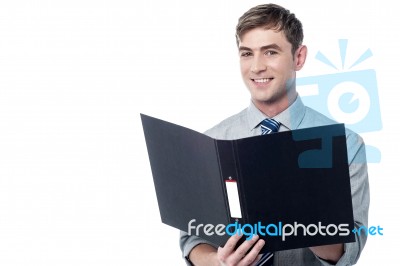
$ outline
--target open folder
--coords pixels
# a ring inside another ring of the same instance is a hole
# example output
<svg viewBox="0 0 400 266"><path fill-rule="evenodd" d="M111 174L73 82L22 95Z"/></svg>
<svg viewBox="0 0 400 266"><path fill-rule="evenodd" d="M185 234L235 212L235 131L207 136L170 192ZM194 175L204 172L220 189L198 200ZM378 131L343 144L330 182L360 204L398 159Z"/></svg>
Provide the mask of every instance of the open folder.
<svg viewBox="0 0 400 266"><path fill-rule="evenodd" d="M141 114L143 128L162 222L173 227L208 240L218 246L223 246L229 237L241 229L248 239L251 233L256 233L266 241L265 250L273 251L355 241L354 235L351 231L354 227L345 131L343 124L337 124L290 131L233 140L220 140L175 124Z"/></svg>

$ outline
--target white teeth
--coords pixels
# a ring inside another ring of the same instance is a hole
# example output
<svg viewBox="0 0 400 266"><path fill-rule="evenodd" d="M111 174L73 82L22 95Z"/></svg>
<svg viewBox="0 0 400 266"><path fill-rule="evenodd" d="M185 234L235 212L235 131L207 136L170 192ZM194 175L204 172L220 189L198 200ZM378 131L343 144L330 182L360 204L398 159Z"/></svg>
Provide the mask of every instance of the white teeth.
<svg viewBox="0 0 400 266"><path fill-rule="evenodd" d="M255 82L260 83L265 83L271 80L270 78L265 78L267 79L254 79Z"/></svg>

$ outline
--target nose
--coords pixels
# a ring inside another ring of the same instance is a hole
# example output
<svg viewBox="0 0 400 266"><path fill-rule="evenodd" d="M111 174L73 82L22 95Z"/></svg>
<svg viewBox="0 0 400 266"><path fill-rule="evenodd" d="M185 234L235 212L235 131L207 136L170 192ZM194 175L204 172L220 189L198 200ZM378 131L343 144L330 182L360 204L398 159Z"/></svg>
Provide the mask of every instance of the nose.
<svg viewBox="0 0 400 266"><path fill-rule="evenodd" d="M266 71L266 65L262 58L256 57L254 57L251 67L251 72L255 73L259 73L264 71L265 69Z"/></svg>

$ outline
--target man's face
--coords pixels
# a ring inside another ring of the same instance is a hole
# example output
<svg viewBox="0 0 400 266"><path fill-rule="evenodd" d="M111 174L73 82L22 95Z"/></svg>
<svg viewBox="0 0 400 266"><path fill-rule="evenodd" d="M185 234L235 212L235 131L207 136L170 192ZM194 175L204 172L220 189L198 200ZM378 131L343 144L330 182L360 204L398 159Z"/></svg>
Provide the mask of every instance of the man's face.
<svg viewBox="0 0 400 266"><path fill-rule="evenodd" d="M261 28L255 28L245 33L240 40L239 45L239 50L241 73L245 84L249 90L253 101L256 105L281 106L288 105L288 94L296 94L295 89L295 72L301 68L304 62L303 57L299 56L299 52L303 47L299 48L293 57L292 46L287 40L282 31L278 32Z"/></svg>

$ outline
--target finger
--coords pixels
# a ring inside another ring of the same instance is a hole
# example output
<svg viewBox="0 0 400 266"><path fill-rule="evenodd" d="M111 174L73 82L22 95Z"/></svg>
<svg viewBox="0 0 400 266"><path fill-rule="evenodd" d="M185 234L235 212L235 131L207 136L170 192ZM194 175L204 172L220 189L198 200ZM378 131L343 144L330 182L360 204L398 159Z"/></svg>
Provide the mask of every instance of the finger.
<svg viewBox="0 0 400 266"><path fill-rule="evenodd" d="M229 261L230 262L234 264L235 264L242 260L246 255L246 254L252 247L257 241L259 238L259 236L257 235L253 235L253 237L249 240L244 241L236 250L232 256L230 256Z"/></svg>
<svg viewBox="0 0 400 266"><path fill-rule="evenodd" d="M261 250L265 244L265 240L261 239L257 241L257 242L253 247L249 253L242 259L238 265L239 266L250 265L254 265L255 262L259 261L262 256L260 255L259 257L259 254Z"/></svg>
<svg viewBox="0 0 400 266"><path fill-rule="evenodd" d="M259 262L262 257L262 254L258 254L255 259L250 265L251 266L256 266L258 262Z"/></svg>
<svg viewBox="0 0 400 266"><path fill-rule="evenodd" d="M225 261L226 258L233 253L236 245L242 236L241 234L234 234L234 235L230 237L222 249L221 246L218 250L218 256L220 260Z"/></svg>

